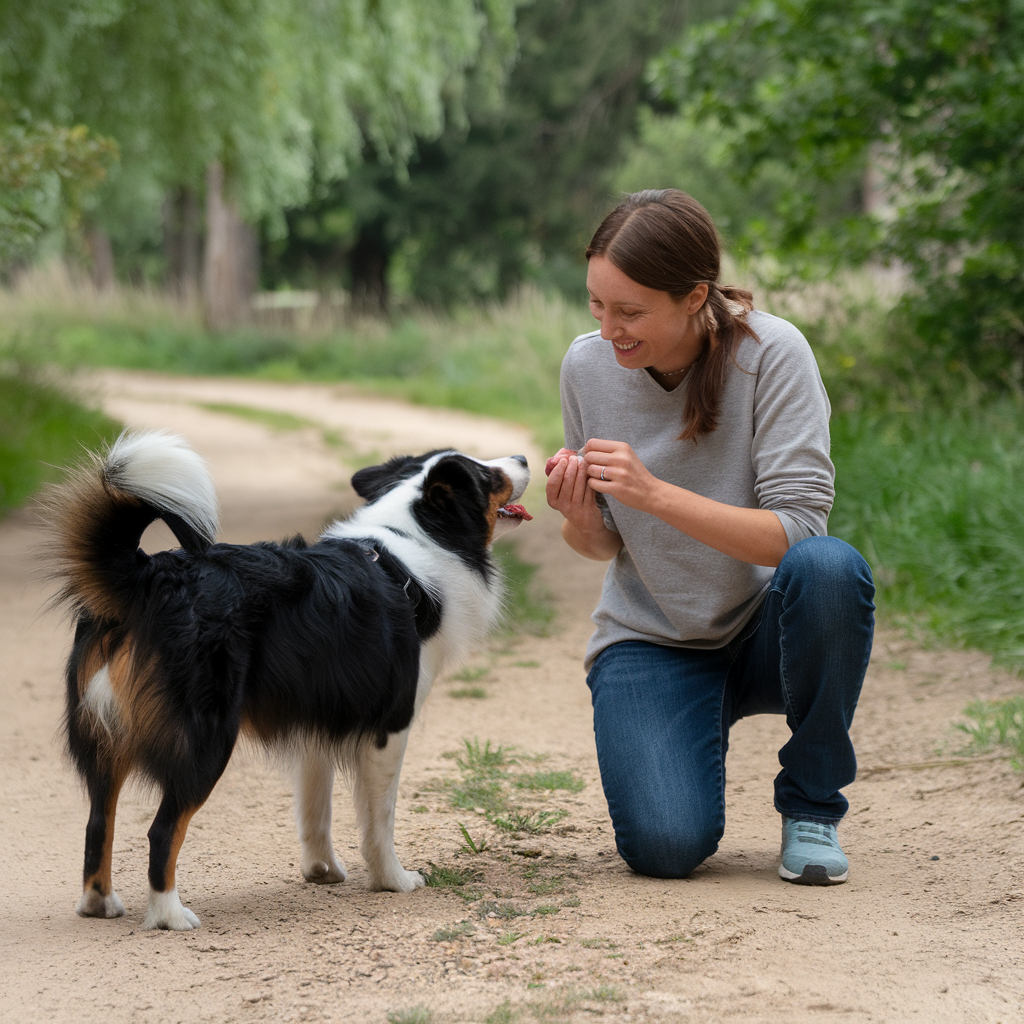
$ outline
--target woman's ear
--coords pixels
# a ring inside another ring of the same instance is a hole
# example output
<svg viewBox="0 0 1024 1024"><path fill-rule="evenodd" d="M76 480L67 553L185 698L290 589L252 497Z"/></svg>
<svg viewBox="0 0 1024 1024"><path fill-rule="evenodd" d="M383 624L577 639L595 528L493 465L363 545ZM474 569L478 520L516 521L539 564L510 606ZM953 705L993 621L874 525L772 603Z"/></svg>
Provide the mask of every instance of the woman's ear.
<svg viewBox="0 0 1024 1024"><path fill-rule="evenodd" d="M702 308L707 298L709 291L709 286L705 283L698 283L687 297L687 307L686 311L688 315L693 315Z"/></svg>

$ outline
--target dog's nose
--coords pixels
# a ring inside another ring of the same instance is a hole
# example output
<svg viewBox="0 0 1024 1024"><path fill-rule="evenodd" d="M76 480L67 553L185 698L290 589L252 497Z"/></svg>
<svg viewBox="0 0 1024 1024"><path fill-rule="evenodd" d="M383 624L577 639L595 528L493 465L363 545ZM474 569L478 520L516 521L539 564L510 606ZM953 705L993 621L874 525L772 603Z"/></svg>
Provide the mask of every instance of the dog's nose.
<svg viewBox="0 0 1024 1024"><path fill-rule="evenodd" d="M527 468L529 462L525 456L520 454L521 455L516 455L510 457L517 461L522 465Z"/></svg>

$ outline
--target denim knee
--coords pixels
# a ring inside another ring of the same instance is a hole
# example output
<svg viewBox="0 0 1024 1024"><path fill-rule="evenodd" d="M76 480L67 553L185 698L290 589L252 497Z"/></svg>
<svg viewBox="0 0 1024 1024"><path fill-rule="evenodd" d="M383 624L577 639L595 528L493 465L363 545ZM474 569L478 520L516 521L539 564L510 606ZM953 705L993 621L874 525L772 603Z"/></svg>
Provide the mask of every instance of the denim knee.
<svg viewBox="0 0 1024 1024"><path fill-rule="evenodd" d="M647 820L630 829L616 823L616 843L619 854L633 871L646 876L661 878L686 878L704 861L715 853L724 830L724 821L707 821L684 833L680 830L678 822L660 822Z"/></svg>
<svg viewBox="0 0 1024 1024"><path fill-rule="evenodd" d="M780 563L772 583L772 589L781 591L789 597L802 599L827 623L836 624L837 618L853 611L873 611L874 586L870 568L860 552L837 537L808 537L790 548Z"/></svg>

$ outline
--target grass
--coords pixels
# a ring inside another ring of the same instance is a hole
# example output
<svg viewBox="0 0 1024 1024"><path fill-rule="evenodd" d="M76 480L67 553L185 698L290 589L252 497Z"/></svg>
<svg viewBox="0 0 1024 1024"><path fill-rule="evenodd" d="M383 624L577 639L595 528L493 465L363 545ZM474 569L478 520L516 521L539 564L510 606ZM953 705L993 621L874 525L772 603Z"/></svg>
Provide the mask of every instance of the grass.
<svg viewBox="0 0 1024 1024"><path fill-rule="evenodd" d="M471 868L440 866L431 864L431 870L424 874L427 887L454 889L458 889L479 879L480 873L475 869Z"/></svg>
<svg viewBox="0 0 1024 1024"><path fill-rule="evenodd" d="M395 1011L391 1011L386 1014L386 1018L389 1024L429 1024L432 1020L432 1013L426 1008L421 1006L417 1006L403 1010Z"/></svg>
<svg viewBox="0 0 1024 1024"><path fill-rule="evenodd" d="M1014 768L1024 771L1024 695L995 701L976 701L969 705L964 712L967 722L957 723L957 728L966 733L970 739L969 751L979 753L988 752L997 747L1005 748L1011 758Z"/></svg>
<svg viewBox="0 0 1024 1024"><path fill-rule="evenodd" d="M888 313L896 292L878 301L878 280L864 276L785 293L758 294L761 306L795 321L812 342L833 402L832 453L838 470L836 499L829 530L863 550L875 570L881 618L906 625L941 642L980 648L1008 667L1024 670L1024 508L1018 497L1024 466L1024 397L979 386L961 367L940 364L923 344L901 332ZM309 333L246 329L214 336L204 332L195 315L149 293L125 291L102 295L61 280L36 277L16 291L0 292L0 358L64 366L113 365L189 373L238 374L277 379L343 380L414 401L504 417L533 428L543 449L554 450L561 442L557 369L569 339L594 325L584 307L529 291L504 305L466 311L446 318L423 312L387 324L363 322ZM532 578L535 568L519 561L512 547L498 546L510 587L512 628L544 634L554 613ZM23 496L36 485L31 482L14 492Z"/></svg>
<svg viewBox="0 0 1024 1024"><path fill-rule="evenodd" d="M501 543L494 546L494 556L505 581L504 630L507 635L524 633L536 636L547 636L555 618L555 608L550 594L537 583L535 575L539 567L520 558L512 543Z"/></svg>
<svg viewBox="0 0 1024 1024"><path fill-rule="evenodd" d="M120 428L114 421L77 403L49 383L28 374L0 374L0 517L21 505L44 484L59 479L65 466L81 461L87 449L94 449L116 438Z"/></svg>
<svg viewBox="0 0 1024 1024"><path fill-rule="evenodd" d="M534 835L547 832L568 814L566 810L522 806L519 794L530 798L542 793L549 794L558 789L578 792L585 784L570 772L550 772L518 773L513 770L532 757L523 752L477 739L465 739L461 749L444 756L456 761L461 777L443 781L438 787L446 791L453 807L483 814L488 822L501 832ZM485 848L485 840L472 838L465 825L459 822L464 841L463 850L476 854Z"/></svg>

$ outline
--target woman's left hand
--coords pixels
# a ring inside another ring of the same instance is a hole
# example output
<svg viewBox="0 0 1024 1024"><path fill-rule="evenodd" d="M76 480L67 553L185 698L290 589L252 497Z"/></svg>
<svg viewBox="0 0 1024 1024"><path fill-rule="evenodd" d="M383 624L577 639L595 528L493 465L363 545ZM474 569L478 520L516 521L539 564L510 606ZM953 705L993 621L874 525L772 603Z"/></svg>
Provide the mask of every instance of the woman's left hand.
<svg viewBox="0 0 1024 1024"><path fill-rule="evenodd" d="M640 510L649 509L655 490L663 484L645 467L629 444L624 442L596 439L590 439L580 453L584 456L590 488L600 493L609 494L625 505Z"/></svg>

